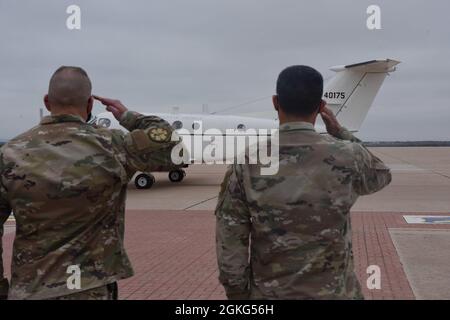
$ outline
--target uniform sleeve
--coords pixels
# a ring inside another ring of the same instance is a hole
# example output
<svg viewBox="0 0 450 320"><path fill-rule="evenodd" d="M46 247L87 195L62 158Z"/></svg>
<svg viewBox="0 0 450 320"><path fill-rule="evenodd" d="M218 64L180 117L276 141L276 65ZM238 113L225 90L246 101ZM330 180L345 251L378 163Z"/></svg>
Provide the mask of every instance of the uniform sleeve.
<svg viewBox="0 0 450 320"><path fill-rule="evenodd" d="M359 143L362 141L355 136L347 129L344 127L342 127L338 135L334 136L337 138L343 140Z"/></svg>
<svg viewBox="0 0 450 320"><path fill-rule="evenodd" d="M359 195L366 195L374 193L382 189L391 182L392 178L390 170L382 161L361 144L355 143L354 146L357 170L357 175L353 184L355 192Z"/></svg>
<svg viewBox="0 0 450 320"><path fill-rule="evenodd" d="M251 226L250 216L248 208L246 204L246 198L238 170L239 166L234 165L229 167L222 185L218 203L215 213L216 215L216 247L219 271L219 279L225 289L228 298L233 300L238 299L249 299L249 241Z"/></svg>
<svg viewBox="0 0 450 320"><path fill-rule="evenodd" d="M153 116L145 116L135 112L127 111L122 117L120 124L131 132L127 134L119 134L116 132L115 137L122 146L126 154L126 159L127 171L131 177L137 171L146 172L155 171L159 168L173 165L171 158L171 154L173 147L177 145L178 141L172 141L173 130L169 123L159 117Z"/></svg>
<svg viewBox="0 0 450 320"><path fill-rule="evenodd" d="M390 169L377 157L370 152L367 148L363 146L362 141L356 137L348 130L344 126L336 137L337 138L343 140L354 142L354 148L357 170L357 176L353 184L355 192L359 195L366 195L374 193L382 189L390 183L392 179Z"/></svg>
<svg viewBox="0 0 450 320"><path fill-rule="evenodd" d="M4 268L2 255L3 253L3 245L2 240L4 229L3 227L9 216L11 212L11 209L6 197L6 190L0 180L0 300L7 298L9 285L7 280L4 276Z"/></svg>

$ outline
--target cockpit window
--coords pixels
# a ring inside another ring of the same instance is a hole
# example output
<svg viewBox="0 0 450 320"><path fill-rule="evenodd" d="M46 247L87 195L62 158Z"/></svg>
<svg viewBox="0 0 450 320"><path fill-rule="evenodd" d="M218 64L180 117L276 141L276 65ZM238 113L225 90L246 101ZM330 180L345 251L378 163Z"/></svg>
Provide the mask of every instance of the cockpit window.
<svg viewBox="0 0 450 320"><path fill-rule="evenodd" d="M183 127L183 123L181 121L177 120L172 123L172 128L176 130L181 129Z"/></svg>

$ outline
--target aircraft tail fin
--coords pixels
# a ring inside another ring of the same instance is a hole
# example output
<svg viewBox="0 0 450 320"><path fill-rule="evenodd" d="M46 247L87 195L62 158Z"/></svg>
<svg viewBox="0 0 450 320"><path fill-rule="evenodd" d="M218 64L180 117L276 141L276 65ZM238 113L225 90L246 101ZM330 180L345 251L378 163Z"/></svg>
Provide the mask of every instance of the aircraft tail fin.
<svg viewBox="0 0 450 320"><path fill-rule="evenodd" d="M337 74L328 82L324 91L324 99L336 115L340 123L348 129L352 131L359 131L362 124L365 119L372 104L387 75L391 72L395 71L395 66L401 62L389 59L375 60L349 65L330 68Z"/></svg>

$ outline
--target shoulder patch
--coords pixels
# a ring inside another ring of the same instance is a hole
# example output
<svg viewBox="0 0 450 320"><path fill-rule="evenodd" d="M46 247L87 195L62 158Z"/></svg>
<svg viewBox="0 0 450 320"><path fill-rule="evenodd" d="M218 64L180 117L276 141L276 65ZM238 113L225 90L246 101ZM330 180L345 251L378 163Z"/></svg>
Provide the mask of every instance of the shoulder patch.
<svg viewBox="0 0 450 320"><path fill-rule="evenodd" d="M154 128L149 130L149 136L152 141L157 142L167 142L169 139L170 138L168 129L162 128Z"/></svg>

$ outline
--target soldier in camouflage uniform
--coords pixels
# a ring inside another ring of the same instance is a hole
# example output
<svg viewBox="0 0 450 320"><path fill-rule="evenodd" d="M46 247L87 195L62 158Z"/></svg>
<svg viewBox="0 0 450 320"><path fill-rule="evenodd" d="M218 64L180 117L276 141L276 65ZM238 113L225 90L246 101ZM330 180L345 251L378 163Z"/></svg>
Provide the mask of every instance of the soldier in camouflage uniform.
<svg viewBox="0 0 450 320"><path fill-rule="evenodd" d="M261 176L261 165L250 165L234 164L228 170L224 179L215 213L217 221L216 235L217 239L217 255L221 281L229 299L363 299L360 285L354 271L350 218L349 211L359 196L374 193L389 184L391 180L390 170L347 130L339 125L334 115L321 99L323 92L323 78L316 70L303 66L296 66L285 69L280 75L277 84L277 94L273 99L280 118L279 139L279 172L272 176ZM330 135L321 135L314 130L314 123L320 113Z"/></svg>
<svg viewBox="0 0 450 320"><path fill-rule="evenodd" d="M49 93L45 98L45 103L51 115L43 119L39 125L13 139L2 148L0 154L0 230L10 214L14 212L17 227L14 245L9 299L111 299L115 294L116 281L133 276L133 270L124 248L124 215L127 185L136 171L148 171L151 166L170 165L170 153L175 144L171 141L172 129L166 121L154 116L146 116L130 111L118 101L97 97L130 133L126 134L119 130L112 130L85 123L92 108L91 83L84 70L74 67L62 67L56 71L50 82ZM71 273L67 273L69 266L78 266L81 272L81 287L73 289L67 283ZM0 280L0 295L7 291L8 281ZM3 261L0 260L0 275L3 275Z"/></svg>
<svg viewBox="0 0 450 320"><path fill-rule="evenodd" d="M4 276L3 262L0 265L0 300L4 300L7 299L9 287L9 283L8 281ZM2 256L3 251L2 248L3 248L2 244L3 230L3 226L7 218L6 218L1 215L0 216L0 261ZM0 213L2 209L0 207Z"/></svg>

